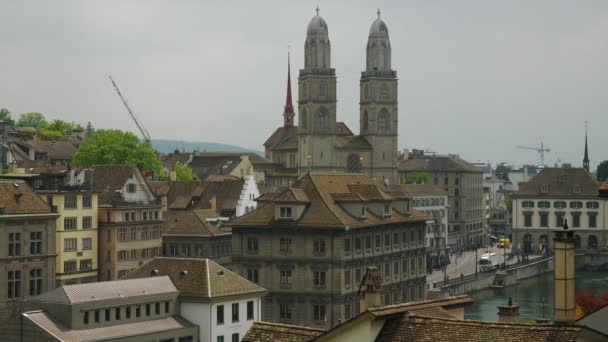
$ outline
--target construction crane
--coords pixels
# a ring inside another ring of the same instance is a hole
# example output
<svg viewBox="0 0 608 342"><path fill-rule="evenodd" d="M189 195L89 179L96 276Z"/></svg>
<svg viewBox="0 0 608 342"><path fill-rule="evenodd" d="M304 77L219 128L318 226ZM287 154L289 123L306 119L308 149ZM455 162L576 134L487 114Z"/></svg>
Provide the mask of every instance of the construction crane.
<svg viewBox="0 0 608 342"><path fill-rule="evenodd" d="M545 166L544 158L544 154L545 152L549 152L552 150L549 148L544 146L543 141L542 143L541 141L540 146L536 147L522 146L516 146L516 148L528 150L533 150L539 153L540 154L541 166Z"/></svg>
<svg viewBox="0 0 608 342"><path fill-rule="evenodd" d="M128 103L121 93L117 85L110 75L109 77L110 79L114 88L121 99L127 110L130 115L134 121L136 125L140 131L146 143L150 144L151 140L150 134L149 133L129 106Z"/></svg>

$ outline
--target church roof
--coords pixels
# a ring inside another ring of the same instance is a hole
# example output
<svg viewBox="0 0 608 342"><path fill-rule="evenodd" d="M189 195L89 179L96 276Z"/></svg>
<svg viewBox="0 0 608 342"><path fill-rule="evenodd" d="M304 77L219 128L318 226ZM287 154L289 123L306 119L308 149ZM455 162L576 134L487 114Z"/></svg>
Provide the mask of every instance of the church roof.
<svg viewBox="0 0 608 342"><path fill-rule="evenodd" d="M276 129L274 133L270 136L264 144L265 147L271 149L297 149L298 145L297 135L298 135L298 126L288 127L283 126Z"/></svg>
<svg viewBox="0 0 608 342"><path fill-rule="evenodd" d="M409 215L403 215L395 210L391 211L391 216L383 217L371 214L363 218L355 217L351 215L337 203L346 196L353 197L360 197L369 201L382 201L394 199L389 195L373 185L370 177L362 174L349 174L329 173L327 174L308 174L300 179L289 189L277 196L268 196L254 211L233 220L231 224L234 227L264 227L283 226L313 228L341 228L348 227L353 228L390 223L427 221L428 217L422 213L413 210ZM306 208L301 216L296 221L280 220L274 220L276 198L296 189L303 192L311 203L306 203ZM345 194L356 194L356 196Z"/></svg>

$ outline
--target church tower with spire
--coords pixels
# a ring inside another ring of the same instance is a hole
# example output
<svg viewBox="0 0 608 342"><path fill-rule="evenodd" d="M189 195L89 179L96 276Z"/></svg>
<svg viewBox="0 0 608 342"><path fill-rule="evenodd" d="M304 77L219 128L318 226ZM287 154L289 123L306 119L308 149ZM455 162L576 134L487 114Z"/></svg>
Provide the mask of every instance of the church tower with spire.
<svg viewBox="0 0 608 342"><path fill-rule="evenodd" d="M319 14L319 9L317 5L316 14L309 22L304 49L305 53L304 69L300 70L298 82L299 90L298 158L298 174L303 175L307 170L322 171L333 171L336 165L335 147L336 139L336 80L335 71L331 66L331 46L328 33L328 27L325 21Z"/></svg>
<svg viewBox="0 0 608 342"><path fill-rule="evenodd" d="M284 126L286 129L293 128L295 115L294 109L292 101L291 83L290 70L290 56L288 51L288 69L287 88L286 101L283 114L284 120Z"/></svg>
<svg viewBox="0 0 608 342"><path fill-rule="evenodd" d="M589 172L590 172L590 168L589 166L590 162L588 154L588 150L587 131L587 121L585 124L585 144L584 149L583 168Z"/></svg>
<svg viewBox="0 0 608 342"><path fill-rule="evenodd" d="M369 164L372 169L363 171L378 180L387 180L395 184L397 180L396 172L398 155L397 141L398 137L398 87L397 73L391 67L391 47L387 25L380 17L380 10L377 11L378 18L372 23L369 34L366 51L366 70L361 73L360 88L360 134L365 137L372 147L371 159Z"/></svg>

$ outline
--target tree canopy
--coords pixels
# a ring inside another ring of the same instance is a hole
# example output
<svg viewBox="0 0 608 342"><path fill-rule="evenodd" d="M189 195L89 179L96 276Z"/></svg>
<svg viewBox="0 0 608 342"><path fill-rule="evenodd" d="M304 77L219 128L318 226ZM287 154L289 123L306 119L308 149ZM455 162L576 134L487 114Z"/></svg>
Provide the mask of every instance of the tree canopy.
<svg viewBox="0 0 608 342"><path fill-rule="evenodd" d="M405 180L405 184L423 184L428 183L429 179L429 175L427 173L423 172L407 172Z"/></svg>
<svg viewBox="0 0 608 342"><path fill-rule="evenodd" d="M151 171L158 173L162 165L160 161L156 158L156 154L149 144L142 142L134 133L113 129L98 129L88 138L84 141L75 154L72 161L76 165L88 166L102 164L135 164L142 172Z"/></svg>
<svg viewBox="0 0 608 342"><path fill-rule="evenodd" d="M21 114L18 120L16 125L20 127L32 127L38 129L47 127L48 123L45 118L43 114L36 112L27 113Z"/></svg>
<svg viewBox="0 0 608 342"><path fill-rule="evenodd" d="M11 113L8 109L4 108L0 108L0 120L5 122L8 126L14 126L15 124L15 122L11 115Z"/></svg>
<svg viewBox="0 0 608 342"><path fill-rule="evenodd" d="M186 165L179 163L178 162L175 166L176 176L177 180L184 181L194 180L196 178L193 173L192 169Z"/></svg>
<svg viewBox="0 0 608 342"><path fill-rule="evenodd" d="M47 129L58 132L62 135L70 135L72 134L74 130L80 130L84 131L84 128L79 124L72 122L68 122L58 119L54 119L56 120L51 121L47 128Z"/></svg>
<svg viewBox="0 0 608 342"><path fill-rule="evenodd" d="M604 160L606 161L601 162L597 167L596 175L598 180L602 181L606 181L604 180L608 179L608 160Z"/></svg>

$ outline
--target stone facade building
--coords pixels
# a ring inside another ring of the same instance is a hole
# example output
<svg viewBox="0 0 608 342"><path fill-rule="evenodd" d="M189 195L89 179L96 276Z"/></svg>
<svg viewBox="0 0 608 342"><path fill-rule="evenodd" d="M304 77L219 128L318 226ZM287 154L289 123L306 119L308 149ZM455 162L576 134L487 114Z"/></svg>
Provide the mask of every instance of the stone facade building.
<svg viewBox="0 0 608 342"><path fill-rule="evenodd" d="M450 209L448 217L448 244L452 249L471 248L488 243L488 233L483 211L484 200L483 193L483 174L481 169L453 155L443 156L435 156L425 155L419 151L414 151L404 160L400 161L398 169L400 183L405 184L408 174L422 172L429 175L429 183L443 189L448 195L448 202Z"/></svg>
<svg viewBox="0 0 608 342"><path fill-rule="evenodd" d="M102 165L93 167L93 183L96 191L99 195L99 280L116 280L156 256L161 255L162 240L161 233L161 226L163 219L161 202L155 197L143 176L135 166L129 165Z"/></svg>
<svg viewBox="0 0 608 342"><path fill-rule="evenodd" d="M55 286L55 224L58 214L52 213L49 207L33 190L28 184L20 180L0 181L0 336L5 336L18 329L16 323L20 300L43 293Z"/></svg>
<svg viewBox="0 0 608 342"><path fill-rule="evenodd" d="M385 287L383 301L388 304L419 300L425 297L426 275L424 239L426 222L430 217L410 209L407 197L401 192L387 192L374 185L370 176L358 174L332 174L307 174L289 188L278 194L263 196L256 210L232 221L232 268L239 274L269 290L270 294L263 299L262 320L303 325L320 328L329 328L352 317L358 312L358 285L367 267L376 266L382 270Z"/></svg>
<svg viewBox="0 0 608 342"><path fill-rule="evenodd" d="M335 69L331 67L331 47L327 23L317 14L309 23L304 47L305 59L304 68L300 70L298 82L298 126L295 125L295 116L291 96L290 76L288 76L287 97L284 113L284 123L264 142L266 158L283 167L269 177L269 183L280 186L288 186L309 171L341 173L345 172L364 173L375 179L392 183L396 181L398 125L397 73L391 68L391 48L387 26L380 18L380 13L371 26L367 43L366 68L361 75L360 86L360 132L357 136L342 122L338 122L337 109L337 81Z"/></svg>
<svg viewBox="0 0 608 342"><path fill-rule="evenodd" d="M512 195L514 244L518 248L522 248L525 253L538 253L542 250L553 250L552 239L556 230L561 230L566 219L570 228L575 233L576 249L597 249L608 244L608 238L605 221L607 211L605 198L598 196L600 185L584 168L544 168L528 182L519 184L519 190Z"/></svg>
<svg viewBox="0 0 608 342"><path fill-rule="evenodd" d="M23 303L22 329L12 336L15 341L114 341L118 342L151 341L196 342L199 336L199 328L179 315L178 290L168 276L161 276L152 278L123 280L62 286L39 296L30 299Z"/></svg>

